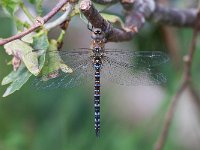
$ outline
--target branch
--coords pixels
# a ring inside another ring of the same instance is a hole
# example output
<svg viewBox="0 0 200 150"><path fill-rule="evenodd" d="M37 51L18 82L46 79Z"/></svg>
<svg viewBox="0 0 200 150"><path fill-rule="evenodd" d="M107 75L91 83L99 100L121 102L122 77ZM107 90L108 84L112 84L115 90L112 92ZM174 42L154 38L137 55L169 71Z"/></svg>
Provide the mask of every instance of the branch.
<svg viewBox="0 0 200 150"><path fill-rule="evenodd" d="M108 41L115 42L131 40L137 31L142 28L144 24L146 19L150 19L155 22L167 25L172 25L182 27L193 27L196 18L197 10L192 9L188 10L183 10L171 8L168 8L155 4L154 0L119 0L127 11L125 19L125 28L121 29L115 28L111 28L111 30L108 37ZM109 23L103 19L101 15L97 11L89 0L83 0L81 3L80 8L82 12L94 27L99 27L105 31L108 27ZM20 38L39 28L40 27L49 20L62 8L64 4L66 4L68 0L61 0L47 15L42 18L37 20L30 28L16 35L9 38L0 40L0 45L3 45L9 42ZM96 2L101 3L114 3L118 0L96 0ZM48 29L56 25L48 24Z"/></svg>
<svg viewBox="0 0 200 150"><path fill-rule="evenodd" d="M60 2L46 15L42 18L40 18L36 19L36 22L28 29L20 33L8 38L0 40L0 45L3 45L14 40L19 39L28 34L32 32L40 27L54 16L68 1L69 0L60 0Z"/></svg>
<svg viewBox="0 0 200 150"><path fill-rule="evenodd" d="M92 26L96 28L100 28L104 31L109 28L109 24L111 24L103 18L92 4L93 3L89 0L83 0L80 5L80 9L81 11L88 20L92 25ZM126 29L122 29L114 28L111 26L111 29L109 33L107 33L108 35L108 39L106 40L110 42L114 42L130 40L136 32L137 30L137 26L135 26L129 22L130 24L130 26L126 25L125 26ZM129 20L131 20L130 18Z"/></svg>
<svg viewBox="0 0 200 150"><path fill-rule="evenodd" d="M163 5L159 5L153 0L136 0L132 3L129 3L131 5L128 7L132 7L132 5L135 6L131 9L141 13L145 13L144 15L145 19L150 19L151 21L165 25L170 25L180 27L191 27L193 28L195 24L195 22L197 15L198 10L196 9L180 9L162 6ZM125 8L127 7L124 7L127 11L131 11ZM128 3L126 4L127 6L128 4Z"/></svg>
<svg viewBox="0 0 200 150"><path fill-rule="evenodd" d="M170 25L180 27L194 27L197 14L197 9L179 10L181 9L172 8L168 8L160 5L156 5L156 9L155 10L152 14L150 19L154 22L163 24L164 25Z"/></svg>
<svg viewBox="0 0 200 150"><path fill-rule="evenodd" d="M163 128L157 141L155 146L155 150L162 150L164 147L168 134L169 130L173 117L173 116L175 112L176 106L178 102L180 96L187 86L187 83L185 82L183 82L176 93L174 97L172 98L171 103L166 114L164 122Z"/></svg>
<svg viewBox="0 0 200 150"><path fill-rule="evenodd" d="M191 43L188 54L184 57L185 66L184 67L184 73L181 86L180 87L172 100L168 110L166 114L166 116L164 122L163 128L161 134L156 143L155 150L162 150L166 141L168 134L170 126L173 116L174 115L176 106L180 96L184 91L187 87L191 88L191 69L192 65L193 55L196 49L196 47L197 39L200 28L200 7L198 11L194 26L194 29Z"/></svg>
<svg viewBox="0 0 200 150"><path fill-rule="evenodd" d="M34 22L34 18L33 17L27 8L27 6L26 8L23 2L20 3L20 8L22 9L24 13L29 19L32 23Z"/></svg>
<svg viewBox="0 0 200 150"><path fill-rule="evenodd" d="M124 29L112 28L109 34L108 38L108 42L112 42L127 41L132 39L136 32L142 28L146 21L148 19L154 22L166 25L171 25L181 27L194 27L195 21L197 14L197 10L195 9L184 10L172 8L168 8L160 5L157 5L154 0L119 0L126 11L125 16L125 27ZM80 10L92 25L97 28L101 28L104 32L108 27L109 23L102 17L92 4L93 3L89 0L83 0L80 5Z"/></svg>
<svg viewBox="0 0 200 150"><path fill-rule="evenodd" d="M166 25L170 25L180 27L194 27L195 21L197 14L198 9L181 9L166 7L161 5L155 4L157 3L153 0L119 0L126 11L130 13L130 11L134 11L138 13L139 11L144 18L145 19L149 19L154 22ZM101 3L108 2L108 3L111 1L105 0L95 0L95 2ZM115 1L117 0L113 0Z"/></svg>
<svg viewBox="0 0 200 150"><path fill-rule="evenodd" d="M95 2L101 4L113 4L118 2L118 0L92 0Z"/></svg>
<svg viewBox="0 0 200 150"><path fill-rule="evenodd" d="M48 30L53 28L61 24L67 20L71 19L70 18L70 15L74 7L74 4L68 3L68 4L65 9L67 10L60 16L60 17L53 21L46 24L45 23L45 28Z"/></svg>

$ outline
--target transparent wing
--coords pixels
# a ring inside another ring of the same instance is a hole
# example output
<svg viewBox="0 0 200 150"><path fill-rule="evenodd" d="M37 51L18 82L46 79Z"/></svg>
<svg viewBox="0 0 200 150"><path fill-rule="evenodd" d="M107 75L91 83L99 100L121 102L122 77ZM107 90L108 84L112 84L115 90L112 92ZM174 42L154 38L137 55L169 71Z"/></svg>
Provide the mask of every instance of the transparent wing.
<svg viewBox="0 0 200 150"><path fill-rule="evenodd" d="M81 49L76 49L68 51L62 50L63 51L59 51L53 50L55 51L50 51L46 52L46 51L41 49L37 49L27 53L28 54L23 55L23 60L27 67L28 67L29 71L33 70L34 71L37 69L41 69L44 63L45 60L46 64L48 60L48 63L55 63L55 65L60 62L65 62L66 66L67 65L71 64L73 66L74 63L81 61L89 57L91 57L92 51L91 49L83 48L79 48ZM49 72L53 72L53 69L52 71Z"/></svg>
<svg viewBox="0 0 200 150"><path fill-rule="evenodd" d="M49 58L45 61L51 61L52 64L52 60L57 61L57 60L61 61L59 63L55 62L57 64L55 65L65 64L71 68L73 72L71 73L66 73L63 69L56 66L55 69L54 69L47 73L43 73L36 79L34 81L32 85L38 89L43 89L50 88L52 89L61 87L65 88L66 87L71 87L78 86L81 84L85 83L87 78L93 74L92 59L90 51L87 49L78 49L80 50L66 51L50 51L45 54ZM59 57L59 59L56 58Z"/></svg>
<svg viewBox="0 0 200 150"><path fill-rule="evenodd" d="M122 63L112 58L106 57L106 55L103 59L103 61L101 73L102 74L101 77L109 80L118 84L131 86L132 85L156 85L167 82L166 81L166 77L161 73L158 73L153 70L153 68L149 68L145 67L144 68L138 67L135 66L124 62Z"/></svg>
<svg viewBox="0 0 200 150"><path fill-rule="evenodd" d="M130 63L131 61L131 65L136 67L148 67L146 68L153 67L159 65L163 63L166 63L169 59L168 55L162 52L158 51L129 51L125 50L111 49L106 49L105 51L105 55L113 59L118 60L118 62L126 63Z"/></svg>
<svg viewBox="0 0 200 150"><path fill-rule="evenodd" d="M80 62L76 64L72 67L73 71L72 73L66 73L61 70L55 70L54 72L44 75L41 76L35 79L32 85L38 89L44 89L51 88L49 89L60 88L67 88L72 87L79 86L82 84L87 83L87 79L92 75L93 69L89 59Z"/></svg>
<svg viewBox="0 0 200 150"><path fill-rule="evenodd" d="M168 61L168 56L164 53L156 51L141 51L135 52L113 49L114 50L108 49L110 50L105 50L105 56L101 59L103 59L102 70L102 77L110 80L119 84L128 85L153 85L162 83L167 81L164 75L160 73L156 73L152 68ZM93 57L92 56L92 49L83 48L70 51L51 51L46 53L46 56L48 56L47 62L54 62L56 67L58 61L67 65L74 71L71 73L66 73L60 68L56 68L48 73L42 75L41 77L34 81L34 86L40 89L52 88L65 87L73 87L81 84L85 81L87 77L92 77L94 73L92 62Z"/></svg>
<svg viewBox="0 0 200 150"><path fill-rule="evenodd" d="M76 49L68 51L63 51L65 50L53 52L47 52L51 55L53 56L56 54L54 53L59 53L59 54L62 59L66 64L69 63L77 62L77 61L86 59L92 56L92 49L84 48L78 48L80 49Z"/></svg>

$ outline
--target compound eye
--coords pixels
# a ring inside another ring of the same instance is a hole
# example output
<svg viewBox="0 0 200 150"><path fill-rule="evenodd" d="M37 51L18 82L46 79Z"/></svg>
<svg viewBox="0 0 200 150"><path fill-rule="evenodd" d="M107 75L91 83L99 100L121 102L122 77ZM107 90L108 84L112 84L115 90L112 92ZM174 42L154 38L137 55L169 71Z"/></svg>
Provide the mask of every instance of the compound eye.
<svg viewBox="0 0 200 150"><path fill-rule="evenodd" d="M99 30L96 32L99 34L101 34L101 31Z"/></svg>

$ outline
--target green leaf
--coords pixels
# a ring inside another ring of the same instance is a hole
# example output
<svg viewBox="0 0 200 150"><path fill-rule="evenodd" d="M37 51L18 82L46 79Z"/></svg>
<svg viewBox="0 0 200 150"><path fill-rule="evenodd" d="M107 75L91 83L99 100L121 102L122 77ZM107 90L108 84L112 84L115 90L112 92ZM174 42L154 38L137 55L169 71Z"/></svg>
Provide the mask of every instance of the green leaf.
<svg viewBox="0 0 200 150"><path fill-rule="evenodd" d="M20 66L17 71L13 71L5 77L3 79L1 85L5 85L10 83L14 81L20 74L23 69L24 69L24 65L20 65Z"/></svg>
<svg viewBox="0 0 200 150"><path fill-rule="evenodd" d="M36 49L40 49L47 50L49 46L49 40L48 42L47 32L43 30L37 34L33 36L33 48Z"/></svg>
<svg viewBox="0 0 200 150"><path fill-rule="evenodd" d="M115 15L105 13L101 13L102 17L114 24L120 26L122 28L124 28L124 23L121 19L121 18Z"/></svg>
<svg viewBox="0 0 200 150"><path fill-rule="evenodd" d="M103 12L104 11L111 6L113 5L109 4L101 4L94 2L93 3L94 7L100 12Z"/></svg>
<svg viewBox="0 0 200 150"><path fill-rule="evenodd" d="M28 69L33 75L37 76L40 72L42 67L43 67L45 59L45 54L47 47L48 49L49 44L46 32L40 32L40 33L33 36L33 34L29 34L26 36L21 39L23 40L16 40L4 45L4 49L5 48L7 53L11 55L11 54L17 56L21 58L21 59L25 64ZM44 52L43 53L39 58L39 54L32 51L35 49L40 49ZM32 43L33 47L33 48L31 47L29 43ZM27 42L24 42L25 41Z"/></svg>
<svg viewBox="0 0 200 150"><path fill-rule="evenodd" d="M25 29L30 28L30 24L29 23L25 21L26 22L22 22L19 18L14 18L14 20L16 25L17 31L22 31L20 32L24 31L24 28L27 28ZM23 38L24 38L24 37L23 36Z"/></svg>
<svg viewBox="0 0 200 150"><path fill-rule="evenodd" d="M71 18L79 14L80 14L80 18L83 19L82 15L79 8L80 5L78 4L76 5L75 5L73 10L70 14L70 18Z"/></svg>
<svg viewBox="0 0 200 150"><path fill-rule="evenodd" d="M45 61L45 54L49 46L49 40L48 42L47 32L43 31L41 32L40 33L35 35L33 38L33 48L37 50L41 50L41 52L43 53L39 54L38 60L39 66L39 70L41 70L44 65Z"/></svg>
<svg viewBox="0 0 200 150"><path fill-rule="evenodd" d="M3 85L10 83L12 84L8 87L3 95L3 97L5 97L13 93L21 88L28 80L32 74L28 71L24 64L22 63L20 67L19 67L17 71L13 71L7 76L3 79L2 84Z"/></svg>
<svg viewBox="0 0 200 150"><path fill-rule="evenodd" d="M29 34L28 34L20 39L22 40L22 41L30 44L33 43L33 34L31 33Z"/></svg>
<svg viewBox="0 0 200 150"><path fill-rule="evenodd" d="M38 75L40 71L39 68L37 55L35 53L31 53L33 49L29 44L24 42L20 40L16 40L14 41L13 41L4 45L4 49L5 48L7 53L10 55L14 55L20 57L23 61L27 67L30 72L35 75Z"/></svg>
<svg viewBox="0 0 200 150"><path fill-rule="evenodd" d="M14 14L17 10L21 1L22 0L0 0L0 5L3 9L5 13L11 16L14 16Z"/></svg>
<svg viewBox="0 0 200 150"><path fill-rule="evenodd" d="M15 22L17 30L19 31L23 31L24 29L24 24L20 19L16 18L15 17Z"/></svg>
<svg viewBox="0 0 200 150"><path fill-rule="evenodd" d="M35 5L36 5L36 9L39 16L40 15L41 17L42 13L42 6L43 0L29 0L29 2Z"/></svg>
<svg viewBox="0 0 200 150"><path fill-rule="evenodd" d="M37 0L29 0L30 3L34 4L36 1Z"/></svg>
<svg viewBox="0 0 200 150"><path fill-rule="evenodd" d="M38 34L34 35L30 34L20 40L16 40L5 45L4 47L9 54L20 56L24 63L23 62L17 70L18 71L13 71L7 76L3 79L2 84L3 85L5 85L11 83L11 84L7 89L4 94L3 97L5 97L13 93L17 90L18 90L27 82L29 78L32 74L37 75L38 75L45 62L45 54L46 50L49 46L49 44L46 32L41 32ZM33 48L27 43L32 43L34 48L41 48L43 52L44 53L40 54L33 52Z"/></svg>
<svg viewBox="0 0 200 150"><path fill-rule="evenodd" d="M50 45L46 55L46 60L43 68L42 69L40 76L41 74L41 76L51 74L53 78L54 77L52 73L58 74L56 73L58 72L56 71L61 70L66 73L71 73L73 72L71 68L66 65L61 58L59 54L58 52L57 54L57 41L55 40L51 40L50 43ZM42 79L45 80L49 80L47 79Z"/></svg>

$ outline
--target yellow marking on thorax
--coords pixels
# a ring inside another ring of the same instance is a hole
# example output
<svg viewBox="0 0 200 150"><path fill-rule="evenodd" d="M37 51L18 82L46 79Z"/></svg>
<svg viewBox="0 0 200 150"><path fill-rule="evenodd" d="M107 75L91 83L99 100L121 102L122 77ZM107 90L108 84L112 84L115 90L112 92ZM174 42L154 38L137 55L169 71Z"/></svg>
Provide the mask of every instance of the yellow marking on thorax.
<svg viewBox="0 0 200 150"><path fill-rule="evenodd" d="M92 49L96 47L101 47L101 49L104 49L105 45L105 43L101 40L98 41L94 40L93 40L91 45Z"/></svg>

